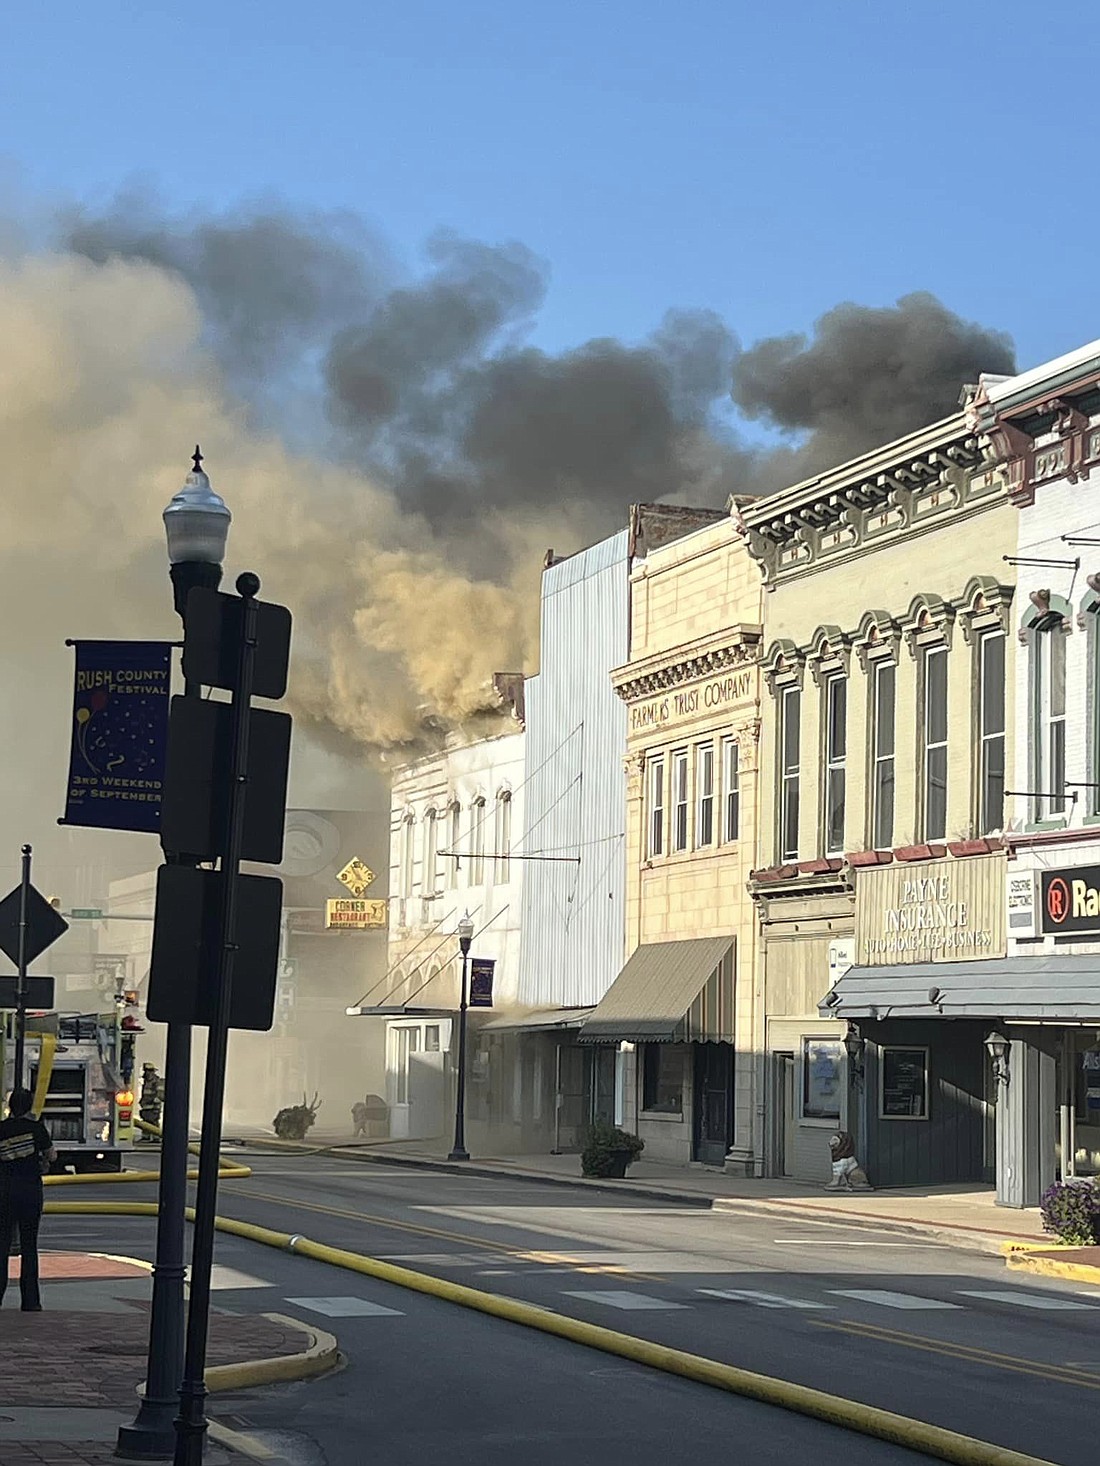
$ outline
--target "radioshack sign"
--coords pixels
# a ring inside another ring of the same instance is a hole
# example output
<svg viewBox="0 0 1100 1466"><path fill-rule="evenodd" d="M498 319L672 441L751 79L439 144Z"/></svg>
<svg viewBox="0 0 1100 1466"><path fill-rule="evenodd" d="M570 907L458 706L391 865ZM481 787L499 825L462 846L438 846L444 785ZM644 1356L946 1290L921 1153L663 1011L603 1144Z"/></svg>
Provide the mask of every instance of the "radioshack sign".
<svg viewBox="0 0 1100 1466"><path fill-rule="evenodd" d="M1044 935L1100 936L1100 866L1092 865L1041 872L1041 930Z"/></svg>

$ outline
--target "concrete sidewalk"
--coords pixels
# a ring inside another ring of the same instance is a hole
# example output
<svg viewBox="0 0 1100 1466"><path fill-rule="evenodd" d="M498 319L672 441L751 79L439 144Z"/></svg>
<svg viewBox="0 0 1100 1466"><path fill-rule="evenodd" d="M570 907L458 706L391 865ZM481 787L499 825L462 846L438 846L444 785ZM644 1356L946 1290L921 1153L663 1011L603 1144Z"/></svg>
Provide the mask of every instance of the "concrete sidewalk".
<svg viewBox="0 0 1100 1466"><path fill-rule="evenodd" d="M1045 1240L1038 1208L1020 1210L997 1207L993 1188L971 1184L858 1192L828 1192L822 1187L787 1180L743 1178L699 1165L681 1167L642 1160L632 1165L626 1180L594 1180L581 1177L578 1154L475 1157L468 1163L447 1161L445 1147L434 1148L431 1142L358 1142L336 1133L316 1132L300 1144L238 1129L235 1133L248 1144L298 1151L318 1151L372 1164L412 1166L452 1173L527 1180L727 1211L753 1211L933 1237L966 1248L999 1253L1004 1242L1032 1244Z"/></svg>
<svg viewBox="0 0 1100 1466"><path fill-rule="evenodd" d="M149 1268L135 1261L99 1254L43 1252L41 1258L43 1313L20 1312L16 1258L0 1316L0 1353L3 1359L2 1408L0 1412L0 1462L7 1466L117 1466L115 1447L119 1425L133 1419L139 1402L137 1390L145 1375L151 1283ZM286 1360L316 1363L319 1347L329 1347L336 1362L335 1341L302 1323L272 1315L241 1315L213 1309L209 1337L209 1365L223 1369L234 1389L265 1382L274 1360ZM225 1466L247 1459L222 1440L208 1443L206 1466ZM208 1376L208 1384L217 1388L216 1377Z"/></svg>

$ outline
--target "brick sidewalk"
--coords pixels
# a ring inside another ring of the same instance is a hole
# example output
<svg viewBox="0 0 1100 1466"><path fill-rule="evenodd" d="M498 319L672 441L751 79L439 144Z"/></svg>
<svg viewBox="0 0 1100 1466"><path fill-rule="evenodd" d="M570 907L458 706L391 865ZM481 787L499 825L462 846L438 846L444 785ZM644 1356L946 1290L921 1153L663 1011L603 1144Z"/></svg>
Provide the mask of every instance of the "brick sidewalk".
<svg viewBox="0 0 1100 1466"><path fill-rule="evenodd" d="M149 1301L133 1298L110 1312L50 1306L50 1289L44 1289L45 1312L25 1315L18 1309L18 1285L13 1278L0 1318L0 1354L3 1358L2 1407L10 1409L115 1411L120 1424L132 1418L138 1406L137 1387L145 1376L149 1323ZM213 1366L301 1353L312 1343L312 1334L259 1315L241 1315L214 1311L210 1319L208 1364ZM13 1440L0 1437L0 1464L11 1466L117 1466L113 1440ZM120 1260L77 1254L43 1254L43 1275L54 1280L69 1279L85 1286L94 1279L109 1301L113 1282L130 1281L144 1271ZM211 1441L205 1455L210 1466L242 1459ZM74 1434L84 1427L75 1425L65 1433Z"/></svg>

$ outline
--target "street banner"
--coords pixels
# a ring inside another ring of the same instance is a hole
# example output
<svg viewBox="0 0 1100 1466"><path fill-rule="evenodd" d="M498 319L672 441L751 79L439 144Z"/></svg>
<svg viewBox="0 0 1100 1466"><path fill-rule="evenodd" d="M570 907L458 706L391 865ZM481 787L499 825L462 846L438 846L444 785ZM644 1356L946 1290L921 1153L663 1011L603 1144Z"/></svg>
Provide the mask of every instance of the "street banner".
<svg viewBox="0 0 1100 1466"><path fill-rule="evenodd" d="M168 731L171 645L166 643L73 641L76 656L69 779L65 815L60 824L156 833L160 826Z"/></svg>
<svg viewBox="0 0 1100 1466"><path fill-rule="evenodd" d="M470 983L469 1006L489 1008L493 1007L493 988L495 959L473 958L470 963Z"/></svg>

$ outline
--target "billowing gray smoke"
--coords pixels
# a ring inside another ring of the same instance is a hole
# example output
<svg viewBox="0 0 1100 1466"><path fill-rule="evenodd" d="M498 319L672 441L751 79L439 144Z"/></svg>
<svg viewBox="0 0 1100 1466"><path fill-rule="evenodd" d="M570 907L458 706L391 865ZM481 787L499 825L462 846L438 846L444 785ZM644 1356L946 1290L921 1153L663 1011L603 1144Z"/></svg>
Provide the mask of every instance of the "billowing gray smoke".
<svg viewBox="0 0 1100 1466"><path fill-rule="evenodd" d="M963 381L1013 368L1008 338L959 319L929 295L910 295L888 309L841 305L819 320L812 335L772 338L742 350L730 329L711 312L672 311L638 344L596 338L555 356L529 344L548 282L546 267L519 244L489 245L441 234L430 241L420 273L404 271L375 231L349 216L300 217L273 206L212 218L170 219L149 200L123 198L105 211L74 210L61 223L64 253L37 270L14 271L5 282L15 312L61 313L37 356L6 363L19 387L5 412L28 440L27 522L68 494L74 533L104 533L103 508L88 494L88 515L78 512L68 454L79 452L79 432L112 449L116 474L178 479L185 420L202 437L216 482L238 511L233 544L266 572L268 592L295 606L300 627L293 694L297 710L332 747L346 741L383 750L417 741L427 712L453 724L491 704L490 673L533 664L538 567L547 545L566 552L622 526L628 503L665 498L705 504L776 488L953 410ZM156 519L131 513L122 542L140 525L140 577L154 585ZM761 449L738 439L736 412L779 433L780 445ZM51 411L27 397L39 373ZM112 312L126 327L97 340ZM41 523L44 543L58 532L52 512ZM49 376L60 351L68 374Z"/></svg>

